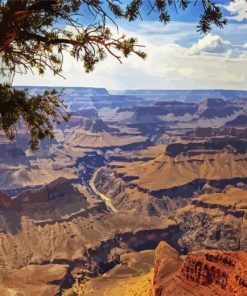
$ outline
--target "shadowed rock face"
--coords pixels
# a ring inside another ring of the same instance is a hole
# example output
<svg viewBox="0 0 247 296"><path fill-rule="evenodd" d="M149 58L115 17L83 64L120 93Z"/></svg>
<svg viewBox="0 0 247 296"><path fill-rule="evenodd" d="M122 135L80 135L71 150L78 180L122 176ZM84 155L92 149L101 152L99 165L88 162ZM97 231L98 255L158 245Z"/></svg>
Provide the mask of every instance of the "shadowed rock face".
<svg viewBox="0 0 247 296"><path fill-rule="evenodd" d="M190 114L194 114L196 110L197 106L196 104L192 103L186 103L180 102L173 101L169 102L157 102L154 106L140 107L136 107L135 110L136 116L137 118L148 114L155 115L162 115L173 114L176 116L182 116L186 114L186 113Z"/></svg>
<svg viewBox="0 0 247 296"><path fill-rule="evenodd" d="M211 151L209 150L215 151L219 151L225 149L230 149L230 148L237 153L241 154L246 153L247 149L247 141L237 140L230 140L224 139L226 140L216 141L217 140L206 142L199 142L183 144L181 143L176 143L168 145L166 150L166 154L169 156L174 157L178 155L184 155L188 153L192 154L194 149L195 150L200 150L202 151L197 151L197 154L208 153ZM196 153L195 151L194 154Z"/></svg>
<svg viewBox="0 0 247 296"><path fill-rule="evenodd" d="M39 213L43 220L47 215L52 217L52 213L50 216L47 211L52 212L52 208L56 208L56 213L58 213L66 204L70 204L70 208L74 202L80 204L81 208L86 208L88 204L85 198L83 199L82 195L70 184L69 180L63 178L59 178L49 184L38 189L29 190L22 193L13 199L9 198L6 194L1 193L0 198L0 208L11 211L18 212L20 216L24 214L30 218ZM71 214L68 211L67 214ZM76 209L79 210L79 208Z"/></svg>
<svg viewBox="0 0 247 296"><path fill-rule="evenodd" d="M20 148L19 148L12 144L0 144L0 163L7 165L16 164L23 164L28 165L29 163L29 161L24 151Z"/></svg>
<svg viewBox="0 0 247 296"><path fill-rule="evenodd" d="M239 139L247 139L247 122L246 124L242 124L236 125L227 124L221 128L201 127L189 131L185 133L185 138L186 136L188 140L189 139L193 140L197 138L202 140L206 138L218 136L224 137L230 139L228 138Z"/></svg>
<svg viewBox="0 0 247 296"><path fill-rule="evenodd" d="M32 223L42 225L64 221L68 220L77 215L87 216L91 210L93 212L94 207L90 208L89 204L86 197L70 184L69 180L64 178L60 178L38 189L34 189L26 191L14 198L11 198L0 192L0 232L6 233L17 234L24 228L25 221L29 221ZM104 205L97 204L96 208L100 211L104 211L105 209Z"/></svg>
<svg viewBox="0 0 247 296"><path fill-rule="evenodd" d="M60 127L63 131L66 128L72 128L76 127L81 129L85 131L88 131L93 133L108 132L110 133L115 132L119 132L119 129L108 126L103 120L98 117L98 112L94 109L85 109L75 112L71 113L71 117L69 121L70 122L63 122Z"/></svg>
<svg viewBox="0 0 247 296"><path fill-rule="evenodd" d="M119 129L115 128L112 128L107 125L102 119L98 118L93 121L89 120L85 120L84 123L84 129L88 131L90 131L94 133L103 132L103 131L110 132L119 132Z"/></svg>
<svg viewBox="0 0 247 296"><path fill-rule="evenodd" d="M84 108L86 109L79 110L71 113L72 116L79 116L89 118L95 119L93 118L98 118L98 111L94 108Z"/></svg>
<svg viewBox="0 0 247 296"><path fill-rule="evenodd" d="M205 296L222 295L235 296L233 295L243 296L247 295L247 282L246 275L247 253L242 251L232 252L209 250L204 250L188 254L183 261L177 252L166 243L163 242L159 244L156 250L155 257L155 267L153 285L153 296L174 296L181 295L185 296L190 295L200 295Z"/></svg>
<svg viewBox="0 0 247 296"><path fill-rule="evenodd" d="M224 125L229 126L246 126L247 124L247 115L243 114L236 117L236 118L230 121L226 122L226 124Z"/></svg>
<svg viewBox="0 0 247 296"><path fill-rule="evenodd" d="M117 114L117 118L121 121L134 124L141 124L154 123L157 125L161 123L167 122L169 126L173 126L174 122L178 124L178 126L182 127L179 123L184 122L191 123L190 127L194 128L196 126L212 127L216 124L218 127L222 126L225 122L233 119L246 110L246 105L244 101L226 101L220 98L212 98L198 103L193 103L177 101L178 100L160 101L146 105L143 104L130 107L130 108L123 107L118 109ZM142 133L146 131L142 129ZM214 123L211 122L213 119Z"/></svg>
<svg viewBox="0 0 247 296"><path fill-rule="evenodd" d="M0 209L4 208L6 209L11 207L12 205L12 201L9 196L8 196L2 192L0 192Z"/></svg>
<svg viewBox="0 0 247 296"><path fill-rule="evenodd" d="M205 101L204 101L199 104L197 112L198 113L200 117L205 118L224 117L229 116L240 110L240 107L237 106L230 102L224 100L220 98L212 98Z"/></svg>

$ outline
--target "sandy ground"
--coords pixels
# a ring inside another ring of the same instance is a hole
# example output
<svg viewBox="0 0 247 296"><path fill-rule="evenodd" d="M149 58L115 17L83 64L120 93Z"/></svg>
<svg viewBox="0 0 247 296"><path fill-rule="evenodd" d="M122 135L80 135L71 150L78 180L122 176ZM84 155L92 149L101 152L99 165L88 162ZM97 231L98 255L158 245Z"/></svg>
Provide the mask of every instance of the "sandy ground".
<svg viewBox="0 0 247 296"><path fill-rule="evenodd" d="M71 292L74 291L80 296L151 296L151 286L153 277L154 255L154 250L149 250L145 251L123 254L121 257L121 264L117 265L113 269L101 276L97 278L91 280L82 285L79 286L75 284L72 290L66 292L65 296L71 295Z"/></svg>
<svg viewBox="0 0 247 296"><path fill-rule="evenodd" d="M106 289L103 295L106 296L150 296L152 295L151 290L151 286L153 275L153 271L151 271L145 275L128 279L124 281L115 284L117 285L112 287L113 288Z"/></svg>
<svg viewBox="0 0 247 296"><path fill-rule="evenodd" d="M111 280L107 281L103 284L96 285L90 289L87 285L78 287L74 287L74 291L80 296L119 296L152 296L151 287L153 276L153 269L147 273L147 274L135 277L131 277L127 279L117 280ZM63 296L71 295L72 291L68 292Z"/></svg>

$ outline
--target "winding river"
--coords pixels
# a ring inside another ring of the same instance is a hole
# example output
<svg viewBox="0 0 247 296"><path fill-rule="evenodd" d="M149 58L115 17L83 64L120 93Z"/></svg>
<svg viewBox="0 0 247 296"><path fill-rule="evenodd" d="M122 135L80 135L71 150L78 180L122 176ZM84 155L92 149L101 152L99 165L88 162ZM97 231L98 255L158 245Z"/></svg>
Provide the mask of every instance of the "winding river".
<svg viewBox="0 0 247 296"><path fill-rule="evenodd" d="M94 183L98 172L100 170L96 170L91 179L89 183L89 184L91 188L94 192L94 193L98 195L108 208L110 208L113 212L117 212L117 210L113 205L111 199L109 198L105 195L99 191L97 189Z"/></svg>

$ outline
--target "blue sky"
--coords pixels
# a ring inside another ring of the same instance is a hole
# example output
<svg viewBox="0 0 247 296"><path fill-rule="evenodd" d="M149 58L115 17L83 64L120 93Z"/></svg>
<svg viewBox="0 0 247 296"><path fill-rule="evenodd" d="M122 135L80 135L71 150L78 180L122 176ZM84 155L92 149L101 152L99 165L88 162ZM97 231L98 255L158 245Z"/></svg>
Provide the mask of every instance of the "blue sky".
<svg viewBox="0 0 247 296"><path fill-rule="evenodd" d="M115 34L124 33L138 38L140 44L144 44L148 57L144 62L134 55L128 59L121 65L111 57L98 65L93 73L89 74L84 73L82 65L74 61L70 56L66 56L64 70L65 80L60 77L54 77L49 71L43 76L29 74L24 76L17 75L14 81L15 85L35 85L86 86L105 87L109 89L134 89L143 88L166 89L191 89L202 88L247 89L247 6L246 0L224 1L218 1L222 8L229 24L223 29L213 27L212 32L206 35L197 32L198 15L203 11L199 3L195 8L192 4L186 11L177 13L174 8L170 8L172 22L165 26L157 21L157 14L146 15L149 8L148 1L144 0L142 15L143 21L128 22L122 20L118 21L119 29ZM84 9L85 22L89 22L91 17ZM109 23L113 31L115 30L114 24Z"/></svg>

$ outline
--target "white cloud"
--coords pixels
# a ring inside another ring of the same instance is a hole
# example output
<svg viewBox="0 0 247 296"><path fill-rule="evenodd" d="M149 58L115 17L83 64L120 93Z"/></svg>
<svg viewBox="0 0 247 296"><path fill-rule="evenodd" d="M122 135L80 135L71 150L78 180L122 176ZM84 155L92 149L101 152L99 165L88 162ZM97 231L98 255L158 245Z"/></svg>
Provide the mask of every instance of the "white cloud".
<svg viewBox="0 0 247 296"><path fill-rule="evenodd" d="M182 76L187 77L192 77L192 75L194 71L191 67L184 67L186 68L182 68L178 69L179 72Z"/></svg>
<svg viewBox="0 0 247 296"><path fill-rule="evenodd" d="M221 53L225 51L225 49L224 45L228 45L232 43L231 42L226 40L224 40L218 35L208 34L203 38L198 40L198 42L194 44L193 45L190 49L190 53L193 55L197 55L203 53L201 52L212 53Z"/></svg>
<svg viewBox="0 0 247 296"><path fill-rule="evenodd" d="M230 44L227 37L222 38L221 36L214 34L210 34L200 39L191 46L187 47L177 44L178 36L181 25L177 26L177 30L173 27L176 37L158 34L155 29L151 34L152 23L148 22L134 32L136 33L119 28L119 31L138 38L140 44L145 44L145 50L148 55L147 59L143 61L139 58L135 56L128 57L121 66L114 58L109 57L98 65L93 73L88 74L84 73L82 64L77 62L68 54L65 55L64 75L68 79L65 80L60 77L54 77L52 73L48 71L46 75L42 76L33 76L30 74L21 76L16 75L14 83L20 85L81 86L104 87L111 89L136 89L140 88L161 89L187 89L214 88L237 89L246 89L246 84L247 76L246 72L247 64L247 56L234 56L230 49L226 51L224 46ZM189 28L181 38L190 33ZM191 54L198 52L202 54Z"/></svg>
<svg viewBox="0 0 247 296"><path fill-rule="evenodd" d="M242 47L243 49L240 54L240 58L247 58L247 49L246 51L247 47L247 41Z"/></svg>
<svg viewBox="0 0 247 296"><path fill-rule="evenodd" d="M247 77L243 74L239 75L238 73L232 73L225 71L224 71L218 75L218 80L225 83L240 82L244 82L246 78Z"/></svg>
<svg viewBox="0 0 247 296"><path fill-rule="evenodd" d="M228 18L231 19L238 21L242 21L246 19L247 19L247 1L245 0L233 0L235 1L230 1L229 5L222 6L234 16L230 17Z"/></svg>

